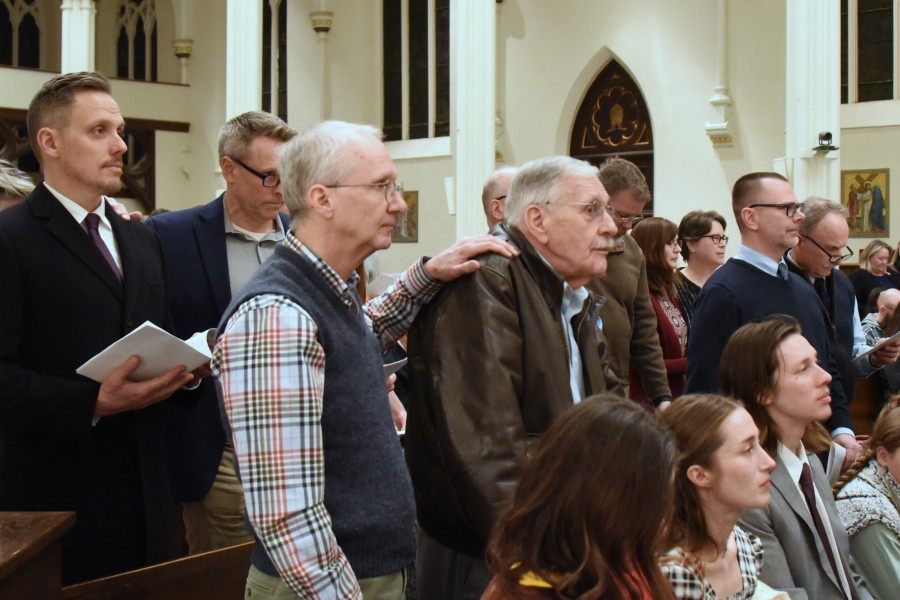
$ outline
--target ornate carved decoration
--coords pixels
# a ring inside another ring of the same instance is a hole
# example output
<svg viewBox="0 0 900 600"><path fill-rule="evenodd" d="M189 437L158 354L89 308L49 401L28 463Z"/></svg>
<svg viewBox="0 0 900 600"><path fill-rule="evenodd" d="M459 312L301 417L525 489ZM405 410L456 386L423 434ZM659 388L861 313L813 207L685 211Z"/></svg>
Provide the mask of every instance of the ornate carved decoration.
<svg viewBox="0 0 900 600"><path fill-rule="evenodd" d="M570 155L587 161L599 166L607 157L619 156L633 162L641 168L652 190L653 186L653 144L652 127L646 103L637 84L619 63L613 59L600 73L589 88L578 110L573 127L570 145ZM652 211L652 202L644 212Z"/></svg>

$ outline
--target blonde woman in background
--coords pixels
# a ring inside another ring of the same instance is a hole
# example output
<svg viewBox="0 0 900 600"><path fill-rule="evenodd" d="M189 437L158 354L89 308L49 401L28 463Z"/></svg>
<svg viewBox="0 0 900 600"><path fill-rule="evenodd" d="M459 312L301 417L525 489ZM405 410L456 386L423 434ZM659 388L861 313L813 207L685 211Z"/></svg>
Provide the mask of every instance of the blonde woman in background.
<svg viewBox="0 0 900 600"><path fill-rule="evenodd" d="M0 159L0 211L10 207L22 201L30 194L34 187L34 185L27 175L10 162L6 160Z"/></svg>
<svg viewBox="0 0 900 600"><path fill-rule="evenodd" d="M848 277L854 286L861 318L865 317L865 309L867 305L869 294L877 287L884 289L900 289L900 273L890 266L892 250L883 240L875 239L860 253L859 264L860 268Z"/></svg>

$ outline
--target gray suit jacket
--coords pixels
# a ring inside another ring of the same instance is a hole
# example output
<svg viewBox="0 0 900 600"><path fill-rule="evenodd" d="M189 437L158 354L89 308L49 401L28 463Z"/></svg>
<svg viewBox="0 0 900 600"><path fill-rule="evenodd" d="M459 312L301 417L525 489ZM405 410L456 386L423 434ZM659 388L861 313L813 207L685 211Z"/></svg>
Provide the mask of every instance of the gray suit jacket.
<svg viewBox="0 0 900 600"><path fill-rule="evenodd" d="M842 600L840 585L833 573L823 546L819 539L804 498L790 476L782 460L778 456L776 469L771 474L772 485L770 503L765 509L744 510L740 522L741 527L759 537L764 546L764 561L761 578L769 587L786 591L793 600ZM871 596L861 578L854 573L849 552L848 537L837 513L829 485L819 460L816 456L807 452L814 483L825 505L848 582L850 583L853 600L871 600Z"/></svg>

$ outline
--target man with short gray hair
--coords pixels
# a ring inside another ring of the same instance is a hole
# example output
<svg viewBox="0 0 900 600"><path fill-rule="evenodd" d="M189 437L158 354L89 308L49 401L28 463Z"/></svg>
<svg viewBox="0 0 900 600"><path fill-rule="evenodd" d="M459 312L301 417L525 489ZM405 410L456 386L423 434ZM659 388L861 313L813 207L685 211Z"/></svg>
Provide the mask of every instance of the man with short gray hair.
<svg viewBox="0 0 900 600"><path fill-rule="evenodd" d="M407 460L415 489L419 529L417 588L419 597L434 600L480 598L492 576L482 557L492 527L512 496L529 448L559 415L576 403L608 389L604 339L597 319L603 300L583 287L593 278L604 274L616 227L609 212L608 197L593 165L568 157L557 156L540 159L522 166L513 178L505 206L506 223L493 228L494 235L508 240L520 253L512 258L494 253L480 256L480 270L449 285L422 311L410 331L409 408L406 445Z"/></svg>
<svg viewBox="0 0 900 600"><path fill-rule="evenodd" d="M419 309L441 289L442 283L481 268L472 257L490 251L511 257L515 250L490 235L464 239L432 259L416 261L385 294L364 305L356 292L356 270L372 252L389 247L398 216L406 210L396 168L376 128L328 121L289 141L282 150L279 171L293 226L275 252L231 302L222 319L212 365L246 501L248 518L256 541L245 595L255 600L294 597L351 600L400 600L404 597L405 570L414 561L414 495L389 406L380 354L404 334Z"/></svg>
<svg viewBox="0 0 900 600"><path fill-rule="evenodd" d="M277 171L279 154L284 144L297 133L278 117L266 112L250 111L232 118L221 128L219 136L219 158L226 189L218 198L202 206L160 214L146 222L158 234L166 259L172 291L170 301L176 335L187 339L193 332L216 328L229 302L283 241L290 225L287 217L279 212L283 205L282 191ZM243 494L234 472L232 447L226 440L213 381L202 381L199 401L191 408L175 406L167 434L169 450L169 472L175 500L182 503L186 538L191 556L247 542L252 539L245 527Z"/></svg>
<svg viewBox="0 0 900 600"><path fill-rule="evenodd" d="M886 346L868 355L861 356L872 348L866 341L862 328L853 283L838 269L842 262L853 254L847 246L849 239L849 226L846 219L846 209L839 204L822 198L812 197L803 202L805 218L799 225L799 238L796 245L785 253L785 260L790 271L796 273L813 286L823 304L816 308L824 311L830 324L830 338L841 372L841 382L848 400L853 400L857 378L865 378L883 366L896 362L900 349L900 345Z"/></svg>

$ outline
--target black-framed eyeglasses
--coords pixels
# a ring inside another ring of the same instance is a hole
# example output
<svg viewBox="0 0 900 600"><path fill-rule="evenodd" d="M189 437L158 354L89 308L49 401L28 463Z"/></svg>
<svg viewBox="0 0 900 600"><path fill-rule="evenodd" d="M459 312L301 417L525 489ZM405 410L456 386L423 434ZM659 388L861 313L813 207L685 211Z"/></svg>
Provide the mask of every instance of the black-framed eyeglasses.
<svg viewBox="0 0 900 600"><path fill-rule="evenodd" d="M507 195L502 195L504 196L501 196L494 198L494 200L503 201L507 198Z"/></svg>
<svg viewBox="0 0 900 600"><path fill-rule="evenodd" d="M232 157L228 157L241 166L250 173L260 178L264 187L272 188L277 187L280 183L280 176L276 173L261 173L253 169L241 161Z"/></svg>
<svg viewBox="0 0 900 600"><path fill-rule="evenodd" d="M682 244L681 240L677 239L678 238L674 238L665 243L667 244L666 245L673 248L680 248Z"/></svg>
<svg viewBox="0 0 900 600"><path fill-rule="evenodd" d="M714 245L718 245L723 242L727 244L729 240L728 236L724 235L715 234L706 235L700 236L696 239L701 239L706 238L710 239Z"/></svg>
<svg viewBox="0 0 900 600"><path fill-rule="evenodd" d="M801 235L799 236L810 241L821 250L829 257L829 261L833 263L837 263L850 258L854 255L853 251L849 246L845 247L849 254L841 255L833 255L821 245L810 237Z"/></svg>
<svg viewBox="0 0 900 600"><path fill-rule="evenodd" d="M396 193L402 196L404 190L403 185L399 180L390 180L381 182L362 184L348 184L328 185L324 187L331 188L360 187L369 187L380 188L384 191L385 199L389 204Z"/></svg>
<svg viewBox="0 0 900 600"><path fill-rule="evenodd" d="M618 224L623 224L627 222L631 222L633 228L635 226L644 218L640 215L622 215L613 209L611 204L608 209L610 214L613 218Z"/></svg>
<svg viewBox="0 0 900 600"><path fill-rule="evenodd" d="M787 217L790 218L794 217L797 211L805 212L806 208L806 204L802 202L800 203L772 204L754 204L749 206L749 208L765 207L783 209Z"/></svg>

